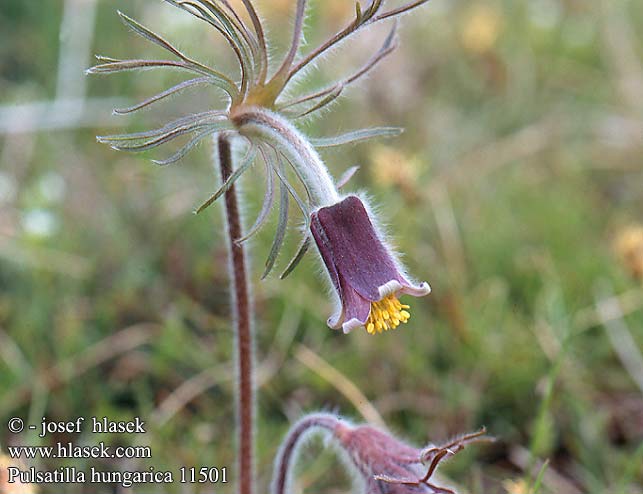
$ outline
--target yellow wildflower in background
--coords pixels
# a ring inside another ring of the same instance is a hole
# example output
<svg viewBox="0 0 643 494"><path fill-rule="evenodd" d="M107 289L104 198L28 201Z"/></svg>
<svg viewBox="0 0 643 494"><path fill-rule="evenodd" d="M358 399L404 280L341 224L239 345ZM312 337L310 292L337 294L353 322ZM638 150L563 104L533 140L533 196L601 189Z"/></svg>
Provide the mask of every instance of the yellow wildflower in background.
<svg viewBox="0 0 643 494"><path fill-rule="evenodd" d="M529 494L530 490L527 484L524 479L514 480L507 479L502 482L504 488L507 494Z"/></svg>
<svg viewBox="0 0 643 494"><path fill-rule="evenodd" d="M378 145L373 147L371 154L371 168L374 181L379 185L383 187L388 187L395 186L401 189L404 193L412 198L416 197L417 193L418 175L418 165L417 160L406 155L399 150L385 145Z"/></svg>
<svg viewBox="0 0 643 494"><path fill-rule="evenodd" d="M472 7L466 15L460 34L461 41L466 50L477 54L484 53L490 50L495 44L500 35L502 28L502 15L498 10L488 5L478 4Z"/></svg>
<svg viewBox="0 0 643 494"><path fill-rule="evenodd" d="M632 225L622 230L616 237L614 244L615 250L621 261L629 271L631 275L640 280L643 279L643 225Z"/></svg>

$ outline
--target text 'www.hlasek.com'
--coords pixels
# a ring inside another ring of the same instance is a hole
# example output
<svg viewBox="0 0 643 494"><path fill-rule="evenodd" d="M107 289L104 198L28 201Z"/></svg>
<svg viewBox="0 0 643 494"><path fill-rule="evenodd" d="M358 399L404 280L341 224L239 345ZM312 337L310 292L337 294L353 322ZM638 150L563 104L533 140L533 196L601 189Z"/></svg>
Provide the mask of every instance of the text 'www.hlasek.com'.
<svg viewBox="0 0 643 494"><path fill-rule="evenodd" d="M9 484L116 484L126 488L141 484L215 484L228 482L228 467L208 466L182 466L168 470L158 469L154 466L144 465L144 460L153 458L152 448L147 445L129 445L115 444L132 435L142 438L146 431L146 423L137 416L129 421L114 421L104 417L79 417L70 421L50 421L44 418L37 424L26 424L20 417L14 417L7 423L8 431L30 444L14 444L7 446L9 458L8 464L0 465L6 472L0 472ZM73 459L103 461L105 466L73 466ZM76 435L83 440L82 444L75 440L58 440L62 437L71 438ZM56 461L65 465L46 469L43 464L50 465ZM95 436L102 440L88 443L88 439ZM48 445L36 444L46 440L50 441ZM117 469L114 465L123 465L123 469Z"/></svg>

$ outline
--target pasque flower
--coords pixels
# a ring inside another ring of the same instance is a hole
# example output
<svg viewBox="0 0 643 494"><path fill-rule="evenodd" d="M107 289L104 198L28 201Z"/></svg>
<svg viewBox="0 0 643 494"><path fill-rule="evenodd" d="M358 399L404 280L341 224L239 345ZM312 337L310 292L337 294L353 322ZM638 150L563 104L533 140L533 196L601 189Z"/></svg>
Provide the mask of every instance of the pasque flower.
<svg viewBox="0 0 643 494"><path fill-rule="evenodd" d="M396 47L394 21L389 34L367 62L354 73L327 87L299 97L292 97L286 89L307 67L354 33L371 25L392 20L423 4L428 0L409 1L397 7L387 8L385 0L371 0L355 4L355 17L332 38L306 53L300 53L307 0L297 0L292 42L280 65L271 70L264 30L251 0L243 0L239 3L252 23L248 26L231 2L224 0L163 0L213 27L230 45L239 63L239 75L224 73L203 64L182 52L168 41L123 13L119 13L122 20L133 32L163 49L171 55L170 59L123 60L107 57L98 57L101 63L89 69L89 73L102 74L157 68L174 69L196 76L130 107L114 110L118 114L129 114L158 103L195 86L212 85L222 90L229 100L226 109L206 109L199 113L184 116L156 129L140 132L99 137L100 141L118 150L137 152L150 150L183 137L188 141L169 158L154 161L163 166L178 162L203 139L222 133L229 139L240 143L237 165L225 181L195 212L201 212L224 194L258 160L265 165L266 190L261 209L254 224L235 242L239 244L249 239L267 223L272 209L276 206L279 212L275 236L265 264L264 277L270 273L283 246L293 199L304 218L304 236L297 252L281 275L286 277L300 261L314 240L326 266L339 301L337 312L329 318L328 324L347 333L363 325L371 335L394 328L410 319L409 307L398 300L398 294L421 296L430 292L428 283L412 284L378 232L362 201L355 196L343 197L316 149L377 137L397 135L400 129L387 127L363 129L332 137L314 139L304 135L294 125L295 121L307 118L338 99L344 90L369 72Z"/></svg>
<svg viewBox="0 0 643 494"><path fill-rule="evenodd" d="M340 445L348 454L353 466L364 478L367 494L454 494L454 490L434 484L434 473L441 462L453 456L460 451L469 443L493 440L487 436L484 428L477 432L460 436L442 445L430 445L423 449L419 449L405 443L397 438L370 425L351 427L343 425L337 428L336 436Z"/></svg>
<svg viewBox="0 0 643 494"><path fill-rule="evenodd" d="M418 297L430 293L430 286L425 282L417 284L410 282L397 261L378 233L362 200L356 196L350 195L335 204L321 208L312 213L310 227L319 252L326 266L340 303L336 313L328 319L328 325L335 329L341 328L346 333L357 327L365 327L368 333L373 334L395 328L410 319L409 306L399 302L397 294L406 294Z"/></svg>
<svg viewBox="0 0 643 494"><path fill-rule="evenodd" d="M195 211L201 212L225 193L257 161L265 166L266 190L262 206L255 222L237 242L241 243L254 235L266 223L274 206L279 209L279 219L274 241L266 262L264 276L270 272L282 247L287 227L290 200L294 200L306 220L305 236L297 253L286 268L282 277L290 273L302 258L310 244L308 221L315 208L335 204L339 199L334 182L315 150L373 138L398 135L401 129L388 127L362 129L331 137L313 138L301 135L294 123L307 119L338 100L345 90L368 74L396 48L396 19L423 4L429 0L409 0L397 6L388 6L386 0L356 0L354 17L340 30L320 45L307 50L301 48L308 0L296 0L291 44L278 65L271 66L268 43L262 21L251 0L162 0L167 3L190 14L216 31L227 42L238 63L238 71L225 73L204 64L180 50L169 41L123 13L118 12L124 24L136 34L164 50L170 57L158 59L122 59L98 56L99 64L87 70L93 74L110 74L135 70L168 69L191 74L191 78L131 106L113 110L117 114L129 114L160 103L189 89L206 86L217 87L228 100L223 108L205 108L200 112L183 116L155 129L139 132L98 137L99 141L119 150L142 153L182 138L187 140L173 155L153 161L162 167L180 161L203 140L222 133L238 144L235 148L241 150L235 170L216 192ZM346 41L355 33L373 24L391 23L390 33L360 68L327 86L306 94L296 95L287 89L306 73L306 68L320 60L331 50ZM303 197L297 188L302 184L306 193Z"/></svg>
<svg viewBox="0 0 643 494"><path fill-rule="evenodd" d="M298 251L283 273L282 278L292 271L314 240L339 298L339 308L328 324L346 332L363 325L369 333L381 333L409 320L409 307L398 300L398 294L425 295L431 291L427 283L412 283L374 225L365 204L355 195L341 196L339 190L350 174L336 184L316 150L377 137L397 135L400 129L386 127L359 130L332 137L313 139L301 134L294 123L318 112L338 99L344 89L363 77L395 48L395 22L381 46L359 70L324 88L296 97L287 91L289 84L303 74L304 70L353 34L376 23L391 21L423 4L429 0L407 0L397 7L386 7L386 0L356 0L354 16L345 27L317 47L300 54L307 0L296 0L292 41L281 63L272 68L263 24L251 0L163 0L213 27L226 41L239 62L238 73L226 74L199 62L127 15L119 13L122 20L133 32L169 53L170 59L137 59L125 60L98 56L99 63L87 72L101 74L161 68L191 73L193 77L127 108L115 109L116 114L129 114L154 105L193 87L211 85L224 92L228 102L222 109L204 108L202 112L186 115L149 131L98 137L117 151L144 152L183 138L188 139L172 156L154 162L162 167L179 161L204 139L215 137L223 184L195 212L201 212L224 194L235 308L236 349L238 357L239 493L253 493L253 419L254 411L251 306L242 244L266 224L277 195L279 216L275 237L265 266L264 277L271 271L283 244L288 224L290 199L294 199L305 220L304 237ZM432 483L432 476L440 462L479 438L483 432L459 438L447 445L420 450L407 445L390 435L370 426L352 426L325 414L312 414L296 424L281 448L276 461L273 494L286 494L292 459L302 436L314 428L329 431L369 494L453 493ZM265 166L266 192L256 222L243 235L234 184L259 159ZM231 149L243 150L235 160ZM242 145L232 147L231 141Z"/></svg>
<svg viewBox="0 0 643 494"><path fill-rule="evenodd" d="M292 469L301 446L313 434L320 432L326 435L336 447L346 466L356 473L355 477L360 483L365 494L455 494L451 489L436 485L435 472L441 463L464 449L466 445L482 441L492 441L483 428L477 432L460 436L442 445L429 444L426 448L417 448L404 442L387 432L366 424L354 425L329 414L314 413L306 416L292 427L275 461L275 473L273 479L272 494L284 494L289 491L292 474Z"/></svg>

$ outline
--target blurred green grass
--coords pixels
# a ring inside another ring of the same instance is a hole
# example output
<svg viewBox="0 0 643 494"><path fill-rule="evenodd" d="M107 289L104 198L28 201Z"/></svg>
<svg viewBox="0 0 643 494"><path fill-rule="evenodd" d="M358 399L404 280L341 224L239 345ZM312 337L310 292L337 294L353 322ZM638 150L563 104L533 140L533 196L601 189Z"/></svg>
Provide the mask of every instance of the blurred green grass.
<svg viewBox="0 0 643 494"><path fill-rule="evenodd" d="M315 137L363 126L391 124L407 128L399 139L357 145L323 153L335 177L354 164L362 166L348 188L367 189L411 272L434 287L431 297L412 301L412 319L404 328L373 338L361 331L344 337L324 325L331 308L313 254L286 280L257 280L272 237L269 226L252 245L257 315L257 356L260 363L258 459L260 485L267 486L275 450L291 419L321 407L361 420L355 405L297 358L298 344L306 345L354 383L375 406L391 428L416 443L436 442L484 424L500 442L471 449L442 470L471 492L523 492L507 479L535 479L542 461L549 459L539 492L642 493L643 392L624 368L601 321L596 302L618 294L638 352L643 348L643 292L631 266L615 253L614 241L643 220L643 95L637 89L643 87L643 5L633 1L451 2L440 0L403 19L400 49L326 115L302 128ZM171 169L158 169L140 156L118 154L95 142L94 136L111 132L111 127L0 135L0 425L15 416L69 420L81 414L126 419L137 414L156 423L145 439L153 447L155 468L233 464L233 392L225 249L217 207L197 217L190 212L216 186L205 144ZM54 98L62 2L35 3L6 0L0 6L0 105ZM133 57L157 53L120 25L114 10L122 9L209 63L231 63L222 45L206 27L154 0L100 2L92 53ZM89 95L137 101L176 80L176 75L156 72L89 79ZM123 128L141 129L203 106L205 97L218 106L218 94L191 92L138 116L114 121ZM300 483L307 490L346 491L347 478L323 472L341 467L318 447L312 449ZM367 34L320 65L301 86L313 87L360 63L376 34ZM353 12L349 1L313 2L308 38L311 46ZM162 405L175 389L201 373L207 388L172 416ZM286 18L292 1L260 3L279 47L287 40ZM250 222L262 195L261 173L243 178ZM288 251L295 249L299 224L292 223ZM15 441L1 427L0 445Z"/></svg>

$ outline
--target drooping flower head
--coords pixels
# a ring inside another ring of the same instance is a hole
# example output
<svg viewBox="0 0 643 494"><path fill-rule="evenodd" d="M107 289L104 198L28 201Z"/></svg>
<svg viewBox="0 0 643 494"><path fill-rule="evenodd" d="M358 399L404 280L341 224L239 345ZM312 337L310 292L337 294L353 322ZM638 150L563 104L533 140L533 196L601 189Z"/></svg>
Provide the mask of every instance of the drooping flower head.
<svg viewBox="0 0 643 494"><path fill-rule="evenodd" d="M407 444L389 433L369 425L353 425L332 415L320 413L315 413L306 416L292 427L275 461L275 468L272 487L272 494L285 494L290 491L292 471L300 447L312 433L323 432L337 448L347 467L356 473L356 477L365 494L455 494L451 489L437 485L435 474L438 467L441 463L464 449L466 445L482 441L492 441L484 428L477 432L460 436L442 445L430 444L422 449Z"/></svg>
<svg viewBox="0 0 643 494"><path fill-rule="evenodd" d="M398 294L408 294L416 297L428 294L431 290L427 282L416 284L409 281L394 256L378 234L363 202L357 196L351 195L336 203L319 209L312 214L311 230L317 246L338 296L340 303L336 313L328 319L329 326L335 329L341 328L346 333L357 327L365 327L369 334L373 334L395 328L410 319L409 306L401 303L397 298Z"/></svg>
<svg viewBox="0 0 643 494"><path fill-rule="evenodd" d="M109 144L114 149L138 152L152 149L181 137L188 137L188 141L169 158L154 161L161 166L179 161L203 139L224 132L244 147L234 171L214 194L195 211L201 212L219 198L259 159L265 164L266 191L263 204L255 222L237 242L247 241L266 223L277 197L279 211L277 229L265 266L264 277L272 270L284 241L292 198L301 212L305 223L300 247L281 275L286 277L301 260L314 240L327 268L339 301L337 313L329 319L329 325L347 333L361 325L373 334L394 328L410 319L409 307L398 300L398 294L422 296L431 290L426 283L415 285L409 280L375 228L362 201L355 196L342 197L335 183L317 152L317 148L339 145L375 137L397 135L400 129L388 127L365 129L330 138L312 139L298 131L293 122L307 117L337 100L345 88L365 75L395 48L395 22L381 46L359 70L327 87L299 97L285 97L284 91L303 69L354 33L373 24L393 19L428 1L417 0L391 8L385 7L385 0L370 0L364 6L357 0L354 19L326 42L304 54L299 54L307 0L297 0L292 42L281 63L272 70L269 66L267 42L261 20L250 0L240 0L246 16L237 11L228 0L163 0L212 26L227 42L239 62L239 76L224 74L189 57L163 38L124 14L119 14L124 23L137 34L169 52L173 58L166 60L126 60L98 57L101 63L87 71L98 75L138 69L169 68L191 73L196 76L128 108L114 110L118 114L128 114L157 103L189 88L202 85L215 85L227 95L228 104L226 109L209 109L179 118L157 129L136 133L98 137L99 141ZM299 194L297 183L304 187L305 195ZM247 26L244 17L251 21Z"/></svg>
<svg viewBox="0 0 643 494"><path fill-rule="evenodd" d="M355 468L363 475L367 494L455 494L453 490L436 485L433 477L440 463L461 451L468 444L480 441L491 441L484 428L477 432L460 436L440 446L431 444L422 450L409 445L388 433L369 425L361 425L356 427L340 427L337 434L339 444L349 455Z"/></svg>
<svg viewBox="0 0 643 494"><path fill-rule="evenodd" d="M256 233L266 222L277 197L280 214L274 242L267 260L264 276L271 271L283 243L288 219L290 199L294 199L304 218L307 232L311 213L317 208L334 204L340 199L335 185L315 148L335 146L375 137L398 135L401 129L387 127L358 130L339 136L315 139L304 136L296 130L294 123L310 116L336 101L347 87L359 80L396 48L395 19L429 0L414 0L396 7L386 7L386 0L355 1L355 17L326 41L306 52L301 47L308 0L296 0L292 42L278 65L270 66L268 45L263 24L251 0L241 0L235 4L227 0L162 0L190 14L217 31L228 44L238 63L238 74L226 74L206 65L187 55L165 39L119 11L122 21L135 33L163 49L172 56L167 59L143 59L125 60L99 56L99 64L87 71L93 74L109 74L126 71L160 68L182 71L193 77L127 108L115 109L115 114L128 114L166 100L172 96L194 87L208 85L218 87L229 100L225 109L207 108L198 113L183 116L156 129L129 134L102 136L97 139L115 149L136 152L147 151L182 137L187 138L186 143L168 158L153 161L160 166L178 162L202 140L222 132L239 141L246 149L239 158L234 173L196 212L201 212L228 190L243 173L252 167L257 159L265 164L266 191L262 207L255 222L238 242L245 241ZM375 24L392 21L391 32L361 68L328 86L304 95L286 96L285 91L307 68L356 32ZM306 233L298 252L286 268L282 277L290 273L304 255L310 243L310 235ZM300 182L307 193L303 197L298 193L295 182Z"/></svg>

